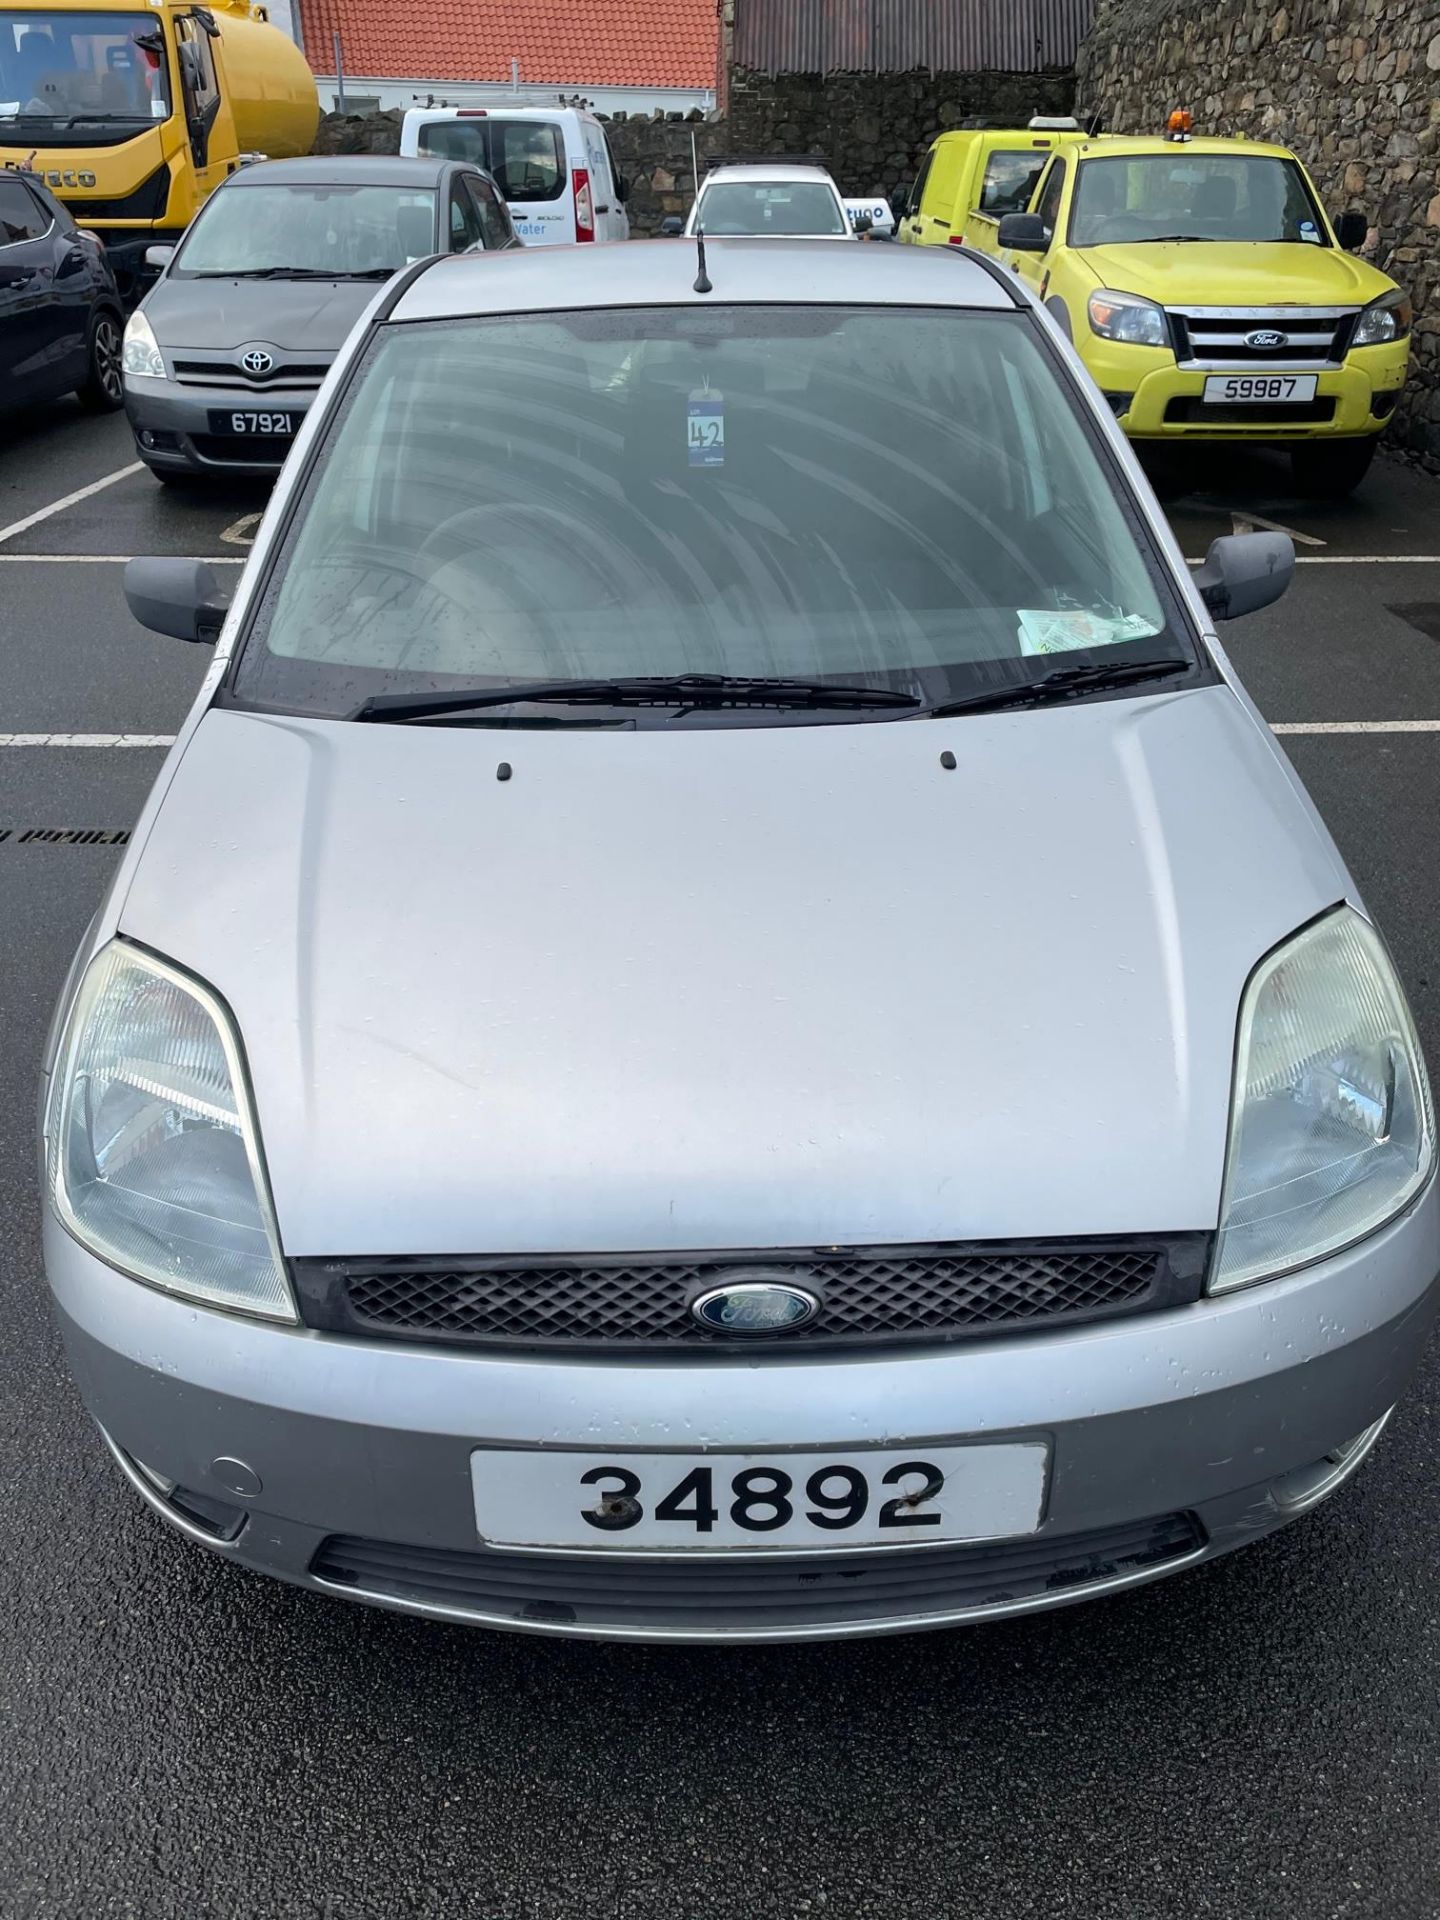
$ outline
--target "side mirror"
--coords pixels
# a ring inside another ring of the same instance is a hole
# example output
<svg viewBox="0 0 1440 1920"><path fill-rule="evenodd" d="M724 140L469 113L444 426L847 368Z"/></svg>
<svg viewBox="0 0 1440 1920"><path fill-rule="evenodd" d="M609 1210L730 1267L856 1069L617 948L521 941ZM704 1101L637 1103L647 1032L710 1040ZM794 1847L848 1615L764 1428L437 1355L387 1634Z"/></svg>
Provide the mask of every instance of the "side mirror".
<svg viewBox="0 0 1440 1920"><path fill-rule="evenodd" d="M190 642L214 643L233 599L233 591L222 585L207 562L187 559L145 557L128 560L123 579L125 596L133 617L149 630Z"/></svg>
<svg viewBox="0 0 1440 1920"><path fill-rule="evenodd" d="M1336 223L1336 234L1340 247L1347 252L1354 252L1363 246L1368 235L1369 223L1367 216L1362 211L1352 210L1342 214Z"/></svg>
<svg viewBox="0 0 1440 1920"><path fill-rule="evenodd" d="M1211 545L1205 564L1194 574L1195 583L1207 608L1220 620L1238 619L1279 601L1291 585L1295 566L1294 544L1288 535L1268 531L1221 537Z"/></svg>
<svg viewBox="0 0 1440 1920"><path fill-rule="evenodd" d="M1040 217L1032 213L1011 213L1003 216L998 223L997 244L1002 251L1042 254L1049 249L1050 237Z"/></svg>
<svg viewBox="0 0 1440 1920"><path fill-rule="evenodd" d="M173 258L176 250L173 245L149 245L145 250L144 259L146 265L163 271Z"/></svg>
<svg viewBox="0 0 1440 1920"><path fill-rule="evenodd" d="M859 213L854 216L852 224L855 235L862 235L870 233L874 227L874 221L868 213Z"/></svg>
<svg viewBox="0 0 1440 1920"><path fill-rule="evenodd" d="M631 184L628 179L620 175L616 174L614 178L614 186L616 201L623 206L629 201L631 190Z"/></svg>
<svg viewBox="0 0 1440 1920"><path fill-rule="evenodd" d="M910 197L914 182L903 182L893 189L889 197L889 202L892 212L897 223L907 217Z"/></svg>
<svg viewBox="0 0 1440 1920"><path fill-rule="evenodd" d="M660 232L663 237L682 237L684 230L684 221L680 216L672 215L667 217L661 222Z"/></svg>

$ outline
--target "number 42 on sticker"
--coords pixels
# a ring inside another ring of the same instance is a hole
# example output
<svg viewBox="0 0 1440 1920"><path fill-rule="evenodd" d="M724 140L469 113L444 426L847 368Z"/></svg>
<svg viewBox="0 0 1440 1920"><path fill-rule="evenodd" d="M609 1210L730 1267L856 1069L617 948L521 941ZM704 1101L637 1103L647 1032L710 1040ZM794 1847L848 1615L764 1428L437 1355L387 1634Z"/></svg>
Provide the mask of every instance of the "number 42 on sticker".
<svg viewBox="0 0 1440 1920"><path fill-rule="evenodd" d="M717 466L725 464L725 424L723 396L712 389L693 392L689 397L687 419L687 442L690 466Z"/></svg>

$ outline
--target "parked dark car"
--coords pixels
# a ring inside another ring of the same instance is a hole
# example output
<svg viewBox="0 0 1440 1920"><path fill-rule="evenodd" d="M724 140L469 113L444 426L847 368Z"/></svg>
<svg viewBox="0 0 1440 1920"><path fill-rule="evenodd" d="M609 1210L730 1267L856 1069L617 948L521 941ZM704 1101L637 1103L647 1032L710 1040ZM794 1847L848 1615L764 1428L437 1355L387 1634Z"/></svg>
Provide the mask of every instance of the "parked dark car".
<svg viewBox="0 0 1440 1920"><path fill-rule="evenodd" d="M121 352L122 308L115 280L99 240L77 227L68 212L36 177L16 168L0 169L0 411L47 401L73 391L84 406L95 411L114 411L122 405Z"/></svg>
<svg viewBox="0 0 1440 1920"><path fill-rule="evenodd" d="M176 249L151 247L148 258L163 274L127 325L124 346L124 394L140 457L162 482L213 474L272 474L279 469L310 404L344 340L380 285L409 263L433 254L508 250L522 245L492 177L471 163L431 157L350 156L306 158L254 165L237 172L213 194Z"/></svg>

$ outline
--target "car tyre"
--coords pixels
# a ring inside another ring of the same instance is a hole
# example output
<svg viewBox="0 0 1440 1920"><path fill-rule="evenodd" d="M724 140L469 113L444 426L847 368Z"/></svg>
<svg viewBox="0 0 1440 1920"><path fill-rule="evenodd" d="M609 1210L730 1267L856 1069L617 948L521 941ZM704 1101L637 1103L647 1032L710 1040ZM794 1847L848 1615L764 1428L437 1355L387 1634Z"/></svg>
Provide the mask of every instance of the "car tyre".
<svg viewBox="0 0 1440 1920"><path fill-rule="evenodd" d="M87 343L87 369L85 379L76 391L80 404L89 411L103 413L118 411L124 404L122 364L122 333L119 315L108 309L100 309L92 316Z"/></svg>
<svg viewBox="0 0 1440 1920"><path fill-rule="evenodd" d="M1290 456L1295 488L1301 495L1314 498L1343 499L1359 486L1369 471L1377 449L1377 437L1292 446Z"/></svg>

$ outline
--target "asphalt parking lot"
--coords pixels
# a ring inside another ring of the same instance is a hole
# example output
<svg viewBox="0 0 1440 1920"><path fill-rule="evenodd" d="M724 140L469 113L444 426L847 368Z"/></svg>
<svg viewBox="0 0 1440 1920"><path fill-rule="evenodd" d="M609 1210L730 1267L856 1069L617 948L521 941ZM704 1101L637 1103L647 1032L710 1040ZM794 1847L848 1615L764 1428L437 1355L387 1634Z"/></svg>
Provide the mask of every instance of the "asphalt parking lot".
<svg viewBox="0 0 1440 1920"><path fill-rule="evenodd" d="M1440 1456L1440 1350L1434 1351L1369 1466L1332 1504L1243 1554L1128 1596L1008 1625L838 1647L659 1650L502 1637L352 1608L255 1579L162 1529L105 1460L68 1378L41 1279L33 1100L43 1032L65 968L209 654L139 630L124 609L118 561L140 552L242 559L263 494L162 491L133 461L124 419L86 420L67 403L8 428L0 463L0 927L6 964L0 1035L0 1291L8 1317L0 1352L0 1915L234 1920L648 1920L825 1914L835 1920L1286 1915L1318 1920L1440 1915L1440 1568L1432 1516ZM1248 514L1295 530L1303 562L1289 599L1230 634L1235 662L1285 744L1391 939L1433 1062L1440 1065L1440 484L1385 461L1354 503L1317 509L1287 497L1282 466L1237 457L1158 477L1187 555Z"/></svg>

